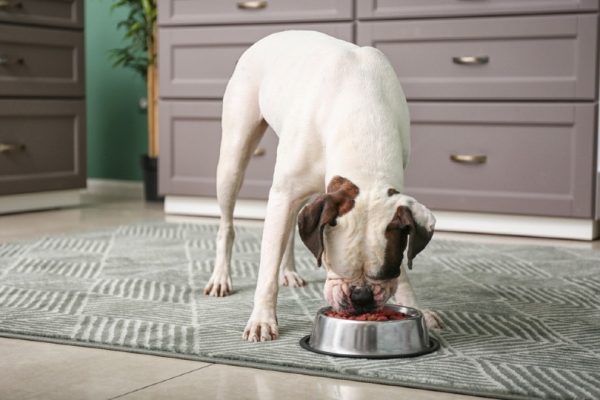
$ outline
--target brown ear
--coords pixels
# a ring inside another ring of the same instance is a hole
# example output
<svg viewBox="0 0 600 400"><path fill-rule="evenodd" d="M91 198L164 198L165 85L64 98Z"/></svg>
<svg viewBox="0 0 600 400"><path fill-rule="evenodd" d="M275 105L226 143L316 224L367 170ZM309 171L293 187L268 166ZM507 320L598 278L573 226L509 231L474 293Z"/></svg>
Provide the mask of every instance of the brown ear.
<svg viewBox="0 0 600 400"><path fill-rule="evenodd" d="M323 240L323 233L326 225L335 226L337 217L342 216L353 208L355 199L359 191L357 186L347 179L336 175L330 182L327 188L327 193L318 197L302 209L298 217L298 224L300 236L304 243L317 259L318 266L321 266L324 247Z"/></svg>
<svg viewBox="0 0 600 400"><path fill-rule="evenodd" d="M410 270L412 268L412 260L427 246L433 235L433 230L429 231L426 227L416 224L411 211L409 207L403 206L399 206L394 217L388 226L388 228L394 228L400 230L404 236L409 235L408 250L407 255L408 259L407 264ZM406 246L405 242L404 240L404 246Z"/></svg>

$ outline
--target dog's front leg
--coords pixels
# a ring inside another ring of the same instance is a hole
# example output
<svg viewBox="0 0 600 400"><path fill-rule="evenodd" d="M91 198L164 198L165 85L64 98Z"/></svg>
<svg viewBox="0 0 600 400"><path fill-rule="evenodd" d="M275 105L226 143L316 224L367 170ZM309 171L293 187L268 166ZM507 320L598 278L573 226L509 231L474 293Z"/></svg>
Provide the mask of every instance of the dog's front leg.
<svg viewBox="0 0 600 400"><path fill-rule="evenodd" d="M299 210L300 202L296 201L290 194L271 189L268 202L261 247L261 256L253 309L252 313L243 334L244 339L250 341L266 341L276 339L278 335L278 329L276 311L278 288L278 272L286 248L287 242L295 216Z"/></svg>
<svg viewBox="0 0 600 400"><path fill-rule="evenodd" d="M401 264L401 273L398 279L398 285L394 296L394 300L397 304L413 308L420 309L416 297L415 293L407 274L404 264ZM427 327L431 329L442 329L444 325L442 320L436 312L428 309L421 309L421 311L425 320Z"/></svg>

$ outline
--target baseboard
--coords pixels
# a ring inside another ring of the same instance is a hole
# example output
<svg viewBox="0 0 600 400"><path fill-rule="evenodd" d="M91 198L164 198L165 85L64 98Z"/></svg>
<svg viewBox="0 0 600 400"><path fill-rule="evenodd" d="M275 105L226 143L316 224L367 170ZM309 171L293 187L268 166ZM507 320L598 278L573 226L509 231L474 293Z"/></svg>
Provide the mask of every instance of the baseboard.
<svg viewBox="0 0 600 400"><path fill-rule="evenodd" d="M434 211L437 220L436 229L442 231L507 235L584 240L592 240L598 238L599 231L598 226L598 221L591 219L583 219L514 215L440 211Z"/></svg>
<svg viewBox="0 0 600 400"><path fill-rule="evenodd" d="M89 178L87 181L87 193L101 196L137 199L143 199L144 195L143 190L143 182L139 181L116 180L108 179Z"/></svg>
<svg viewBox="0 0 600 400"><path fill-rule="evenodd" d="M598 237L599 233L598 221L591 219L581 219L495 214L462 212L434 211L437 220L436 229L440 231L524 236L584 240L592 240ZM166 196L164 212L171 214L215 217L221 215L215 198L178 196ZM266 201L254 200L238 200L234 213L235 218L264 219L266 212Z"/></svg>
<svg viewBox="0 0 600 400"><path fill-rule="evenodd" d="M68 190L41 192L22 194L0 196L0 214L14 213L19 212L41 210L73 206L77 206L81 204L81 190L77 189L75 190Z"/></svg>
<svg viewBox="0 0 600 400"><path fill-rule="evenodd" d="M170 214L184 215L203 216L218 217L221 213L215 198L184 196L166 196L164 204L165 213ZM234 218L257 219L264 219L266 214L266 201L260 200L249 200L239 199L236 203L234 214Z"/></svg>

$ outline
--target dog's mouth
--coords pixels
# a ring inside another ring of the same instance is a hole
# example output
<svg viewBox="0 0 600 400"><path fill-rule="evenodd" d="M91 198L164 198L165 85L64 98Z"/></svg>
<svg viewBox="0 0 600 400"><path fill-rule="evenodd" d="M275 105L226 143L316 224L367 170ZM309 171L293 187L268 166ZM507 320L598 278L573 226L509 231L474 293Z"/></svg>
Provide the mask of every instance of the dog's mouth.
<svg viewBox="0 0 600 400"><path fill-rule="evenodd" d="M391 297L395 285L391 284L371 284L367 286L357 286L349 282L342 279L327 279L325 284L324 291L325 298L329 304L335 311L353 314L361 314L379 311L383 308L387 300Z"/></svg>

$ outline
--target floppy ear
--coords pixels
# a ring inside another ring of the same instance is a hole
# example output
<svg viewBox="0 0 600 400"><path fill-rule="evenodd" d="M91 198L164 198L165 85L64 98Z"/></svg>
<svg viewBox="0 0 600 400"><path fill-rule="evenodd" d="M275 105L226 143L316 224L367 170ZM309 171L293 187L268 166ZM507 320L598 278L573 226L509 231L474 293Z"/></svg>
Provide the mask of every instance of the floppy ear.
<svg viewBox="0 0 600 400"><path fill-rule="evenodd" d="M344 215L354 207L354 200L358 194L358 187L345 178L337 176L330 181L327 189L327 193L318 197L302 209L298 217L298 224L300 236L306 246L315 256L317 260L318 266L321 266L324 248L323 239L323 233L326 225L335 226L337 217Z"/></svg>
<svg viewBox="0 0 600 400"><path fill-rule="evenodd" d="M393 219L389 226L399 229L404 236L409 235L407 256L408 258L407 264L409 269L412 269L412 261L427 245L431 239L434 232L433 228L420 225L414 220L412 212L408 206L399 206Z"/></svg>

